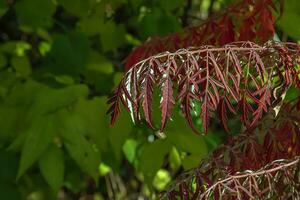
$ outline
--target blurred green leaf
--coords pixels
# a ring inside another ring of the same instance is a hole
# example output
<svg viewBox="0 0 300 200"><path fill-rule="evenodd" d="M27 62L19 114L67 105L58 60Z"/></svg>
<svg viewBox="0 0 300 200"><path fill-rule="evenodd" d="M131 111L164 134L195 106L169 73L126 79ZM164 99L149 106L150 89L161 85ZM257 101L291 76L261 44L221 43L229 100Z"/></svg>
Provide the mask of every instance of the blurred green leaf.
<svg viewBox="0 0 300 200"><path fill-rule="evenodd" d="M99 16L95 15L96 16L92 16L81 18L81 19L77 24L78 28L80 31L85 33L89 36L93 36L99 34L103 28L104 24L103 18Z"/></svg>
<svg viewBox="0 0 300 200"><path fill-rule="evenodd" d="M41 115L45 115L53 113L69 106L77 101L78 99L86 97L88 94L88 88L84 85L73 85L60 89L44 89L42 90L37 94L33 104L28 115L29 120L30 118L36 116Z"/></svg>
<svg viewBox="0 0 300 200"><path fill-rule="evenodd" d="M299 89L298 89L293 86L291 86L286 93L284 100L287 101L295 100L296 98L300 96L300 92Z"/></svg>
<svg viewBox="0 0 300 200"><path fill-rule="evenodd" d="M205 158L203 156L203 155L192 154L187 156L182 159L182 163L184 170L188 170L196 167L199 166L201 159Z"/></svg>
<svg viewBox="0 0 300 200"><path fill-rule="evenodd" d="M11 59L11 64L18 74L21 74L23 76L27 76L31 74L32 70L31 71L31 66L30 62L27 57L23 56L25 57L18 57L16 56Z"/></svg>
<svg viewBox="0 0 300 200"><path fill-rule="evenodd" d="M65 110L60 113L60 119L63 120L63 127L60 132L63 139L65 145L70 155L76 162L84 172L85 172L96 180L99 175L98 171L98 167L100 163L100 154L99 149L97 149L95 145L88 141L86 137L86 128L82 122L80 116L74 113L70 113Z"/></svg>
<svg viewBox="0 0 300 200"><path fill-rule="evenodd" d="M138 26L138 29L142 38L145 39L149 37L150 36L163 36L171 32L179 32L181 29L181 27L178 19L174 16L169 13L164 11L160 9L155 8L148 13L143 17Z"/></svg>
<svg viewBox="0 0 300 200"><path fill-rule="evenodd" d="M57 147L53 145L52 145L44 152L39 160L39 167L43 176L46 180L49 185L51 186L54 191L58 191L58 190L62 185L64 177L64 170L65 170L63 154L62 150Z"/></svg>
<svg viewBox="0 0 300 200"><path fill-rule="evenodd" d="M44 56L49 52L50 52L51 48L51 44L45 41L43 41L39 43L39 48L38 46L40 54Z"/></svg>
<svg viewBox="0 0 300 200"><path fill-rule="evenodd" d="M113 73L113 66L111 62L103 56L97 52L95 51L90 51L88 64L87 65L87 69L94 71L96 71L101 72L105 74L109 74Z"/></svg>
<svg viewBox="0 0 300 200"><path fill-rule="evenodd" d="M104 176L110 172L111 170L111 168L107 165L103 163L102 162L99 166L99 170L100 176Z"/></svg>
<svg viewBox="0 0 300 200"><path fill-rule="evenodd" d="M103 25L103 27L101 30L100 36L102 47L104 52L112 50L115 50L123 44L124 44L125 40L125 33L126 33L125 29L123 25L116 25L114 22L110 21Z"/></svg>
<svg viewBox="0 0 300 200"><path fill-rule="evenodd" d="M123 146L123 151L127 159L130 163L133 163L134 159L135 161L136 155L136 151L137 145L138 145L136 140L132 139L127 139Z"/></svg>
<svg viewBox="0 0 300 200"><path fill-rule="evenodd" d="M171 180L171 178L170 174L167 170L161 169L156 173L156 174L153 181L153 186L159 191L163 191Z"/></svg>
<svg viewBox="0 0 300 200"><path fill-rule="evenodd" d="M178 111L174 113L172 117L172 121L168 122L168 124L166 130L167 139L179 150L194 154L200 154L204 156L208 153L206 144L204 140L204 136L195 134L190 128L187 123L182 116L181 117Z"/></svg>
<svg viewBox="0 0 300 200"><path fill-rule="evenodd" d="M103 151L108 148L108 135L109 129L108 124L106 120L106 111L107 107L106 103L107 99L106 97L96 97L98 98L88 99L89 100L82 99L77 102L74 106L74 111L72 112L76 113L81 116L81 123L85 124L86 129L86 133L97 146L101 151Z"/></svg>
<svg viewBox="0 0 300 200"><path fill-rule="evenodd" d="M55 10L55 5L52 0L42 0L44 1L36 0L22 0L16 2L15 7L16 13L19 21L22 26L27 26L31 28L36 29L40 27L47 28L51 27L52 23L52 15L54 14Z"/></svg>
<svg viewBox="0 0 300 200"><path fill-rule="evenodd" d="M282 17L279 20L278 24L283 30L286 33L290 36L297 40L299 40L300 38L300 30L298 26L295 26L295 22L299 21L300 19L300 11L299 13L300 7L300 2L297 0L289 0L284 2L284 9Z"/></svg>
<svg viewBox="0 0 300 200"><path fill-rule="evenodd" d="M159 139L161 140L156 140L155 142L147 144L141 149L140 160L140 168L144 176L146 183L150 186L154 177L159 169L161 168L164 160L164 158L170 150L171 146L168 142L168 141L164 139Z"/></svg>
<svg viewBox="0 0 300 200"><path fill-rule="evenodd" d="M117 123L112 127L109 130L109 135L108 133L109 139L109 141L116 159L119 161L121 160L122 156L122 149L124 144L126 140L129 136L131 132L132 128L132 123L128 114L129 113L121 113L120 117L119 115L118 123ZM107 122L108 123L109 123L108 119Z"/></svg>
<svg viewBox="0 0 300 200"><path fill-rule="evenodd" d="M71 77L66 75L63 75L59 76L54 76L54 79L59 83L66 85L71 85L75 83L74 79Z"/></svg>
<svg viewBox="0 0 300 200"><path fill-rule="evenodd" d="M181 165L181 160L180 155L178 151L175 147L172 147L172 148L169 155L169 161L171 169L176 172L180 167Z"/></svg>
<svg viewBox="0 0 300 200"><path fill-rule="evenodd" d="M53 122L54 116L52 115L48 115L44 116L41 116L37 117L32 121L32 125L28 128L27 134L28 134L23 147L22 150L20 165L17 178L18 177L19 179L25 172L29 167L31 167L34 162L38 160L51 143L54 136L56 132L56 128L54 123Z"/></svg>
<svg viewBox="0 0 300 200"><path fill-rule="evenodd" d="M89 45L88 39L84 34L78 33L71 33L67 35L58 35L55 39L52 46L51 50L48 56L50 62L50 66L49 71L59 74L73 74L71 75L77 74L82 71L85 67L88 59Z"/></svg>
<svg viewBox="0 0 300 200"><path fill-rule="evenodd" d="M10 54L14 54L16 49L17 41L13 41L11 40L1 44L0 45L0 51Z"/></svg>
<svg viewBox="0 0 300 200"><path fill-rule="evenodd" d="M64 9L70 13L76 16L81 17L88 15L89 9L90 11L92 4L90 3L94 1L92 0L57 0L58 3L63 6Z"/></svg>
<svg viewBox="0 0 300 200"><path fill-rule="evenodd" d="M20 41L16 43L16 50L15 48L16 55L20 57L25 56L25 53L26 51L31 49L31 45L27 42L23 41Z"/></svg>

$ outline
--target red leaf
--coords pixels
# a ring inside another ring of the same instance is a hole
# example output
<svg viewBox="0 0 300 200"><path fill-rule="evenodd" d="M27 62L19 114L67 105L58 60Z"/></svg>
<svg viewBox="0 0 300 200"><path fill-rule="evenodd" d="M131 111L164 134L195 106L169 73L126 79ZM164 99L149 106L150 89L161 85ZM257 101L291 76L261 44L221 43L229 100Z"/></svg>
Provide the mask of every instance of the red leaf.
<svg viewBox="0 0 300 200"><path fill-rule="evenodd" d="M161 131L163 131L166 125L167 119L171 116L171 112L175 102L173 95L173 88L171 78L167 75L169 74L164 74L168 76L167 77L163 79L162 84L161 82L162 88L162 93L161 108L162 112L161 127Z"/></svg>
<svg viewBox="0 0 300 200"><path fill-rule="evenodd" d="M142 88L143 88L141 92L142 98L142 104L145 117L145 119L150 126L150 127L154 129L153 123L152 120L152 107L153 89L153 85L154 81L153 78L150 73L150 69L147 69L147 74L144 78L144 82L142 84Z"/></svg>

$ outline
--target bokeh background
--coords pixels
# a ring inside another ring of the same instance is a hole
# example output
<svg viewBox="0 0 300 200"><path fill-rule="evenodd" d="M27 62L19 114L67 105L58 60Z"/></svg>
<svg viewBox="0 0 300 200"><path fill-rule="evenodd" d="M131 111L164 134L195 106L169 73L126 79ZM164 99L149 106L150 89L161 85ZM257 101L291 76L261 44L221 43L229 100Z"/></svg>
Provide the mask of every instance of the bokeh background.
<svg viewBox="0 0 300 200"><path fill-rule="evenodd" d="M211 15L228 6L234 0L0 0L0 198L9 200L26 199L30 200L75 199L143 199L154 198L179 174L185 170L196 167L200 160L225 140L227 135L216 120L206 136L194 134L183 119L176 115L168 125L165 139L157 139L161 136L143 124L133 125L128 114L124 111L114 127L110 127L110 118L106 114L108 107L106 103L107 97L118 83L124 71L124 60L134 47L139 45L152 36L163 36L173 32L182 32L184 27L199 25ZM290 41L297 42L300 38L300 0L287 0L281 17L276 23L276 31L275 40ZM233 118L229 121L232 131L238 133L241 127L238 118ZM157 111L154 115L160 118ZM289 95L295 95L292 90Z"/></svg>

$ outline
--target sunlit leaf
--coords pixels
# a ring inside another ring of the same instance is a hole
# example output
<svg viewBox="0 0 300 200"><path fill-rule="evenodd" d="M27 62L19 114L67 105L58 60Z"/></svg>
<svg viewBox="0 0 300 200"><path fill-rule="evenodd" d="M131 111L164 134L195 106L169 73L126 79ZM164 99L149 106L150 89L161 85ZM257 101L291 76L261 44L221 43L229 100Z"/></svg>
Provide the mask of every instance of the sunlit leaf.
<svg viewBox="0 0 300 200"><path fill-rule="evenodd" d="M136 157L136 151L137 145L137 141L133 139L127 139L123 146L123 151L127 159L130 163L134 163L133 162Z"/></svg>
<svg viewBox="0 0 300 200"><path fill-rule="evenodd" d="M167 185L171 180L171 178L170 174L167 170L161 169L160 169L155 176L153 182L153 186L159 191L160 191L164 190Z"/></svg>

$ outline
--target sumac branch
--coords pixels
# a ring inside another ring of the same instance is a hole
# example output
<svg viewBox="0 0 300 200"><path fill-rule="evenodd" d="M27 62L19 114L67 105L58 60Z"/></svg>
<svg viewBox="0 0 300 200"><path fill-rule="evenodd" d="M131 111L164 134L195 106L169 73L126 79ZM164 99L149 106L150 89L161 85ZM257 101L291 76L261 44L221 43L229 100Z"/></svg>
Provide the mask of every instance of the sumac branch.
<svg viewBox="0 0 300 200"><path fill-rule="evenodd" d="M300 100L299 98L291 102L283 104L281 110L276 118L272 115L266 115L256 128L242 133L229 139L227 144L221 146L217 149L207 158L202 160L197 168L183 173L169 188L162 196L171 199L238 199L252 199L256 198L261 199L299 199L300 168L299 161L300 145Z"/></svg>
<svg viewBox="0 0 300 200"><path fill-rule="evenodd" d="M225 128L227 128L227 112L240 113L241 120L247 128L253 127L256 123L270 107L273 107L282 100L282 96L289 87L293 84L299 86L299 68L295 67L299 62L300 49L299 45L291 43L279 43L269 42L262 46L256 44L251 42L234 42L221 47L206 46L184 49L180 49L175 52L166 52L152 56L135 64L124 76L118 87L109 100L110 105L111 122L114 123L120 111L120 102L131 112L134 121L139 122L143 115L150 126L155 127L152 123L152 111L153 89L155 87L161 89L160 102L162 114L161 119L161 132L165 127L167 121L171 116L171 112L176 100L180 104L181 110L192 129L197 133L200 127L195 127L190 113L195 111L194 107L195 103L200 103L201 107L200 117L202 120L204 131L207 132L211 115L213 113L219 113L222 122ZM176 91L176 98L173 92Z"/></svg>

